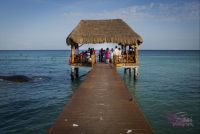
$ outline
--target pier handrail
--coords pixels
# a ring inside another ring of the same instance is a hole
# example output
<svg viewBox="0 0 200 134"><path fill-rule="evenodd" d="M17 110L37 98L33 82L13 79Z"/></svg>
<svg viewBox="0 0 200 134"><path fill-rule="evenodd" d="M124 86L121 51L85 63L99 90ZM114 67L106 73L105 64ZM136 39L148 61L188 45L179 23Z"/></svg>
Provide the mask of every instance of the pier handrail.
<svg viewBox="0 0 200 134"><path fill-rule="evenodd" d="M120 55L113 55L113 64L129 63L136 63L135 60L135 56L132 54L124 54Z"/></svg>
<svg viewBox="0 0 200 134"><path fill-rule="evenodd" d="M69 61L69 64L72 64L70 65L75 64L91 64L92 67L96 62L96 54L93 54L89 56L87 55L81 55L83 54L75 55L74 53L74 60L73 64L70 59ZM70 58L71 60L71 57Z"/></svg>

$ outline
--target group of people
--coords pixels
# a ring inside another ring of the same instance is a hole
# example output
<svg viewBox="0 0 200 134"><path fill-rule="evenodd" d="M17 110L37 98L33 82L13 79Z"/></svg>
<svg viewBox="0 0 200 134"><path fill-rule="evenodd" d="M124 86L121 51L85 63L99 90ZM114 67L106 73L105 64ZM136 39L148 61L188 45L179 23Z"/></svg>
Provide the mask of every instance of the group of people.
<svg viewBox="0 0 200 134"><path fill-rule="evenodd" d="M108 64L109 63L113 63L113 59L114 55L117 56L119 61L122 57L122 53L125 54L126 54L126 51L122 52L121 48L116 46L115 45L115 49L111 48L112 49L107 48L105 49L101 48L99 51L98 56L99 62L104 62ZM78 59L74 61L85 63L91 63L92 61L92 54L93 56L94 62L96 62L96 50L93 48L87 48L89 49L85 51L81 51L79 54L79 50L78 47L75 47L75 59ZM133 54L133 50L129 49L128 54Z"/></svg>
<svg viewBox="0 0 200 134"><path fill-rule="evenodd" d="M121 48L119 48L116 46L114 50L112 47L110 51L109 48L105 48L107 49L105 50L102 48L100 49L99 54L99 62L104 62L108 64L108 63L112 63L113 61L113 57L114 55L121 56L122 53Z"/></svg>
<svg viewBox="0 0 200 134"><path fill-rule="evenodd" d="M79 54L80 53L76 53L76 51L75 52L75 56L76 54L80 57L81 57L83 63L84 62L91 62L91 56L96 54L96 50L93 48L88 48L88 50L84 51L83 51Z"/></svg>

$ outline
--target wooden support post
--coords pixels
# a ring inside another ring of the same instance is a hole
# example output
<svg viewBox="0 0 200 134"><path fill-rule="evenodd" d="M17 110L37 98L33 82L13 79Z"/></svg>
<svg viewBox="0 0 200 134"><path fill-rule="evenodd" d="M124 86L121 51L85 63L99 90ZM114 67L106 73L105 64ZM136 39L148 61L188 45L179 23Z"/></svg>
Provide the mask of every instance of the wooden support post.
<svg viewBox="0 0 200 134"><path fill-rule="evenodd" d="M71 64L74 64L74 60L75 48L73 44L71 47Z"/></svg>
<svg viewBox="0 0 200 134"><path fill-rule="evenodd" d="M71 79L72 81L78 78L79 76L79 68L77 67L71 66Z"/></svg>
<svg viewBox="0 0 200 134"><path fill-rule="evenodd" d="M125 44L124 48L125 46L124 55L125 56L124 60L126 60L125 64L128 63L128 55L127 46Z"/></svg>
<svg viewBox="0 0 200 134"><path fill-rule="evenodd" d="M91 66L93 67L96 61L94 60L96 60L95 57L96 59L95 54L92 54L91 57Z"/></svg>
<svg viewBox="0 0 200 134"><path fill-rule="evenodd" d="M128 63L128 53L126 53L126 63Z"/></svg>
<svg viewBox="0 0 200 134"><path fill-rule="evenodd" d="M83 56L81 54L80 56L80 61L81 65L83 61Z"/></svg>
<svg viewBox="0 0 200 134"><path fill-rule="evenodd" d="M75 78L75 71L73 66L71 66L71 80L73 81Z"/></svg>
<svg viewBox="0 0 200 134"><path fill-rule="evenodd" d="M79 68L77 66L75 69L75 75L77 79L79 76Z"/></svg>
<svg viewBox="0 0 200 134"><path fill-rule="evenodd" d="M135 64L138 65L138 44L136 44L134 48L134 52L135 56L134 55Z"/></svg>
<svg viewBox="0 0 200 134"><path fill-rule="evenodd" d="M129 68L129 75L131 75L131 68Z"/></svg>
<svg viewBox="0 0 200 134"><path fill-rule="evenodd" d="M131 75L131 68L124 68L124 74L127 74L127 70L129 70L129 75Z"/></svg>
<svg viewBox="0 0 200 134"><path fill-rule="evenodd" d="M127 68L124 68L124 74L128 73L127 72Z"/></svg>
<svg viewBox="0 0 200 134"><path fill-rule="evenodd" d="M138 78L138 68L136 66L134 69L134 80L137 80Z"/></svg>

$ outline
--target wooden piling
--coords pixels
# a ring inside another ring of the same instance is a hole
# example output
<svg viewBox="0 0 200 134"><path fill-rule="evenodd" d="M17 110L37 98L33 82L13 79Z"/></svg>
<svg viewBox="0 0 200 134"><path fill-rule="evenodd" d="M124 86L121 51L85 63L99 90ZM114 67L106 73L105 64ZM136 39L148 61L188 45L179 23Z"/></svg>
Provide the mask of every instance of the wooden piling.
<svg viewBox="0 0 200 134"><path fill-rule="evenodd" d="M134 70L134 80L137 80L138 78L138 67L135 67Z"/></svg>
<svg viewBox="0 0 200 134"><path fill-rule="evenodd" d="M125 66L124 70L124 74L127 74L127 70L128 70L130 77L131 75L131 69L133 68L130 67L126 68Z"/></svg>
<svg viewBox="0 0 200 134"><path fill-rule="evenodd" d="M77 79L79 76L79 68L77 67L75 67L75 73Z"/></svg>
<svg viewBox="0 0 200 134"><path fill-rule="evenodd" d="M73 44L71 47L71 64L74 64L74 60L75 48Z"/></svg>
<svg viewBox="0 0 200 134"><path fill-rule="evenodd" d="M131 68L129 68L129 74L131 77Z"/></svg>
<svg viewBox="0 0 200 134"><path fill-rule="evenodd" d="M75 79L79 78L79 68L77 67L71 66L71 80L75 80Z"/></svg>
<svg viewBox="0 0 200 134"><path fill-rule="evenodd" d="M134 56L135 64L138 65L138 47L137 43L134 47L134 51L135 55Z"/></svg>
<svg viewBox="0 0 200 134"><path fill-rule="evenodd" d="M124 67L124 74L126 74L126 69Z"/></svg>

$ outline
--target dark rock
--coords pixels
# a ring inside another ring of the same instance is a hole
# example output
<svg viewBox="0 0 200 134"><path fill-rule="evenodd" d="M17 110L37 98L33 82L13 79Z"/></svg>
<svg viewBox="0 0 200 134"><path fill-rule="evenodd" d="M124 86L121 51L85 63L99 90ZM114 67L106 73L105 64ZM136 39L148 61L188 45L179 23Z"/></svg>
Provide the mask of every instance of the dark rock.
<svg viewBox="0 0 200 134"><path fill-rule="evenodd" d="M22 75L12 75L10 76L0 76L0 79L14 82L26 82L30 81L30 78L26 76Z"/></svg>

